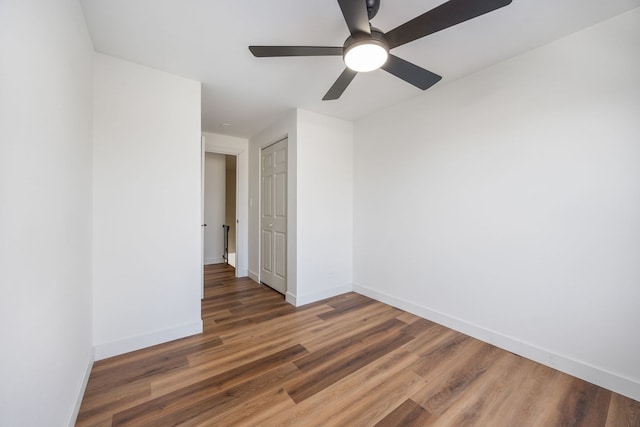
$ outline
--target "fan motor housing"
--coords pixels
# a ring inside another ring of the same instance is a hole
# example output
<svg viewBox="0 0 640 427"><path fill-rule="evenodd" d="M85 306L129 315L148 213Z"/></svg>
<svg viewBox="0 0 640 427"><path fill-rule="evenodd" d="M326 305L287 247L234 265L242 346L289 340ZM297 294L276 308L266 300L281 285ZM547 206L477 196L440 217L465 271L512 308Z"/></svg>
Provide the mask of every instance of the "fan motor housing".
<svg viewBox="0 0 640 427"><path fill-rule="evenodd" d="M371 34L361 33L357 33L350 36L346 39L343 46L344 52L346 52L355 45L364 43L381 45L388 53L389 49L388 44L384 36L384 33L376 28L371 27Z"/></svg>
<svg viewBox="0 0 640 427"><path fill-rule="evenodd" d="M365 0L366 2L367 11L369 20L373 19L376 15L379 9L380 4L380 0Z"/></svg>

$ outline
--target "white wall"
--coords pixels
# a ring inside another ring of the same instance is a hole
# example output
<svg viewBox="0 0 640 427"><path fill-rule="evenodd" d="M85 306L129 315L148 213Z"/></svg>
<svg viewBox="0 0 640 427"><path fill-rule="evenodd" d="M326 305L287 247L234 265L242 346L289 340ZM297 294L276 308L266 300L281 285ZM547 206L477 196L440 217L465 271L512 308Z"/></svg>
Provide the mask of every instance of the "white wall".
<svg viewBox="0 0 640 427"><path fill-rule="evenodd" d="M297 273L297 305L303 304L347 292L352 290L353 276L353 161L354 127L353 123L302 110L298 110L297 187L297 223L298 231L297 254L298 258Z"/></svg>
<svg viewBox="0 0 640 427"><path fill-rule="evenodd" d="M200 83L100 54L96 54L94 70L93 225L94 341L97 359L200 332L201 258Z"/></svg>
<svg viewBox="0 0 640 427"><path fill-rule="evenodd" d="M613 390L640 400L640 340L635 338L640 327L640 59L640 8L455 82L431 90L413 100L359 121L356 125L355 172L355 289Z"/></svg>
<svg viewBox="0 0 640 427"><path fill-rule="evenodd" d="M224 251L223 230L222 226L225 222L226 218L226 162L225 155L214 153L205 153L204 206L204 221L207 225L204 231L204 261L205 265L224 262L223 255Z"/></svg>
<svg viewBox="0 0 640 427"><path fill-rule="evenodd" d="M82 12L77 0L42 1L0 0L0 365L0 426L16 426L73 425L93 358L91 330L91 106L93 49L86 29Z"/></svg>
<svg viewBox="0 0 640 427"><path fill-rule="evenodd" d="M202 134L205 139L205 148L207 152L213 152L233 155L237 155L237 216L238 220L237 227L236 254L237 252L236 267L236 277L244 277L248 275L249 257L249 242L248 238L249 234L249 142L247 139L205 132Z"/></svg>
<svg viewBox="0 0 640 427"><path fill-rule="evenodd" d="M250 139L250 223L249 227L251 247L249 268L251 277L259 281L259 251L260 149L288 136L288 169L287 290L287 301L298 306L349 291L352 287L353 243L353 123L298 109Z"/></svg>

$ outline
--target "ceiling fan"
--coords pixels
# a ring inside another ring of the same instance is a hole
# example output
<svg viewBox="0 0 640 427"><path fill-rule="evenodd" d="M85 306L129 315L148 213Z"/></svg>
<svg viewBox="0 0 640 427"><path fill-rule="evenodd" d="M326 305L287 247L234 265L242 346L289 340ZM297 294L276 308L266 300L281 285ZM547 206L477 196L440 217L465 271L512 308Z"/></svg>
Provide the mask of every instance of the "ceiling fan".
<svg viewBox="0 0 640 427"><path fill-rule="evenodd" d="M393 55L389 51L394 48L508 5L513 0L450 0L431 10L385 33L370 25L369 21L376 15L380 5L380 0L337 0L351 34L341 47L311 46L248 46L251 53L257 57L320 56L342 56L347 67L326 94L322 100L334 100L339 98L358 72L368 72L380 68L405 81L423 90L429 89L443 77Z"/></svg>

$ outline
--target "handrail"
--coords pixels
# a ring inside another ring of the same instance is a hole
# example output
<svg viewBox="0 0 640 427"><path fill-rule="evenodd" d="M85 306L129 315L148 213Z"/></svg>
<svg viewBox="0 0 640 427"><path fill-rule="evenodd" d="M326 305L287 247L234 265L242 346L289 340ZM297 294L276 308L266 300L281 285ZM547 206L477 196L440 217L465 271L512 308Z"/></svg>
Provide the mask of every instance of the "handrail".
<svg viewBox="0 0 640 427"><path fill-rule="evenodd" d="M224 229L223 235L224 241L224 249L223 258L227 264L229 263L228 254L228 250L229 234L230 226L225 224L221 225Z"/></svg>

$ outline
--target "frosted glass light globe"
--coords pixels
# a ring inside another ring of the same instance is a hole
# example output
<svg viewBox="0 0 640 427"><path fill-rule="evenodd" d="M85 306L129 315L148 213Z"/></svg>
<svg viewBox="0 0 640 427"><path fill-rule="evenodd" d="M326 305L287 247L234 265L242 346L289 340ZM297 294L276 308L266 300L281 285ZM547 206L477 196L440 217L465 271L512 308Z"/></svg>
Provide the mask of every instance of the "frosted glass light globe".
<svg viewBox="0 0 640 427"><path fill-rule="evenodd" d="M367 72L375 70L381 67L387 61L388 55L387 49L380 44L370 40L359 43L355 43L347 49L344 55L345 64L351 69L358 72Z"/></svg>

